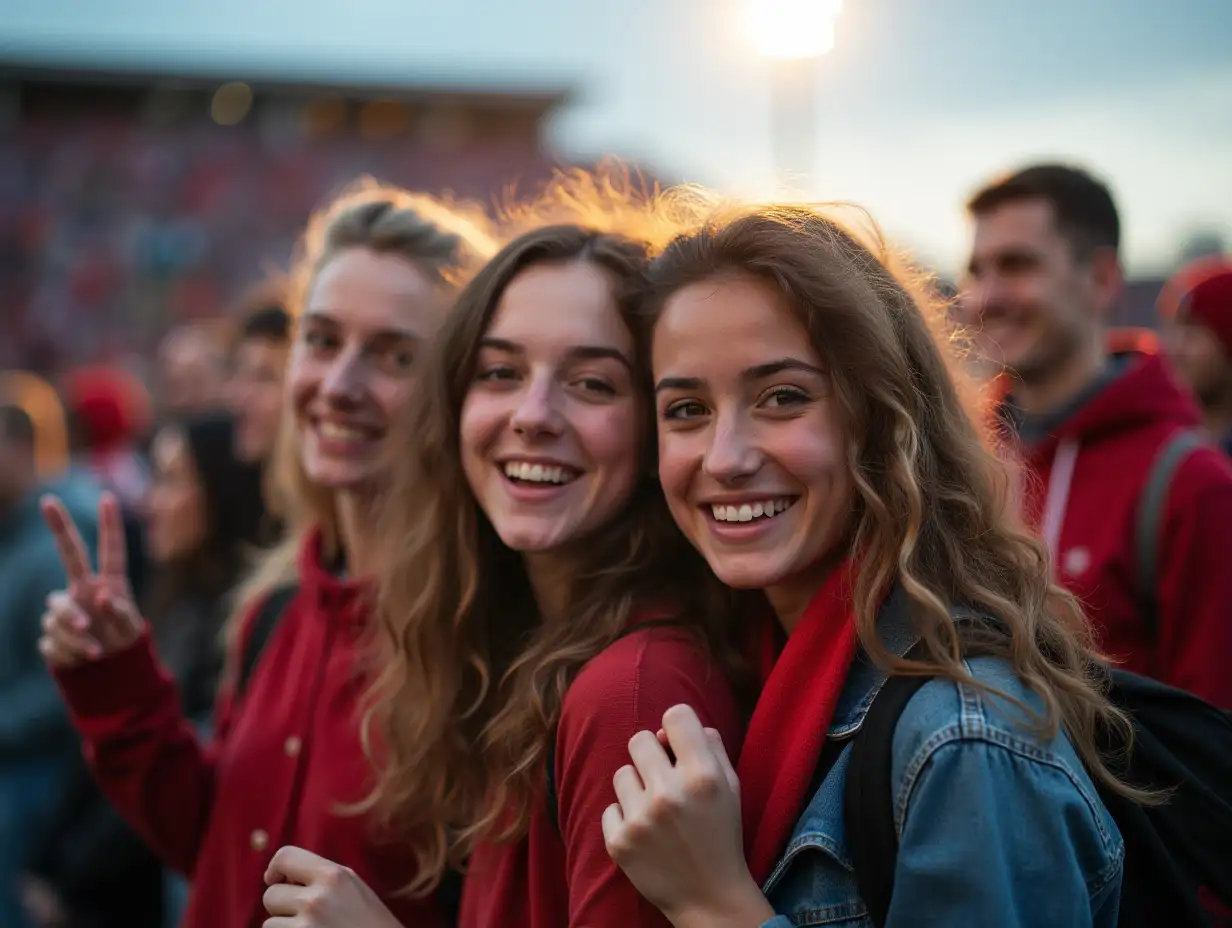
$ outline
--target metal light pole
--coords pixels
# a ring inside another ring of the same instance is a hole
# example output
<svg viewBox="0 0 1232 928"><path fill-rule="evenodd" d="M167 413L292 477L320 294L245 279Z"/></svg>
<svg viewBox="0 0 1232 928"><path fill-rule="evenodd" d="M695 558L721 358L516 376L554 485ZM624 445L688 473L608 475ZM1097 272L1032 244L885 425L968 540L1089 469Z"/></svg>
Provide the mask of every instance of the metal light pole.
<svg viewBox="0 0 1232 928"><path fill-rule="evenodd" d="M815 172L818 154L817 119L816 58L793 58L771 60L771 138L774 169L778 183L789 188L806 185Z"/></svg>
<svg viewBox="0 0 1232 928"><path fill-rule="evenodd" d="M817 89L817 61L834 46L835 22L842 9L842 0L747 0L746 24L760 52L771 62L771 140L776 180L789 191L805 186L816 170L818 148Z"/></svg>

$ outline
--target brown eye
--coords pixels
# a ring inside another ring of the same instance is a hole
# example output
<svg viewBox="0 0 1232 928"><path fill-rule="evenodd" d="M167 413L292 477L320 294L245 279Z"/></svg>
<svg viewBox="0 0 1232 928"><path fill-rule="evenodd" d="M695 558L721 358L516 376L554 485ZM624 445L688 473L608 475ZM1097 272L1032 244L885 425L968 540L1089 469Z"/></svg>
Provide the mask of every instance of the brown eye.
<svg viewBox="0 0 1232 928"><path fill-rule="evenodd" d="M786 386L772 388L768 393L764 401L764 405L774 408L780 408L798 405L809 401L809 395L798 388Z"/></svg>
<svg viewBox="0 0 1232 928"><path fill-rule="evenodd" d="M700 403L693 400L682 400L668 405L663 412L662 416L663 420L686 420L705 415L707 409Z"/></svg>

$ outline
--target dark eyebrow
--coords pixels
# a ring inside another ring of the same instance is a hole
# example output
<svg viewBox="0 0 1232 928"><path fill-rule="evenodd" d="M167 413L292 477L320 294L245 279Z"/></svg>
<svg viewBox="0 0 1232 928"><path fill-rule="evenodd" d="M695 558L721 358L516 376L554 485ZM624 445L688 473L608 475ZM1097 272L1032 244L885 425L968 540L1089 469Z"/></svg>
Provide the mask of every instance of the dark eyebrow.
<svg viewBox="0 0 1232 928"><path fill-rule="evenodd" d="M747 383L761 380L786 371L800 371L823 377L825 372L814 365L795 358L786 357L751 367L742 372L741 379ZM703 379L686 377L664 377L655 384L655 393L667 390L681 390L694 391L702 389L705 385Z"/></svg>
<svg viewBox="0 0 1232 928"><path fill-rule="evenodd" d="M655 385L655 392L657 393L668 390L681 390L694 391L699 390L703 387L704 383L700 378L665 377L659 380Z"/></svg>
<svg viewBox="0 0 1232 928"><path fill-rule="evenodd" d="M609 359L618 361L632 372L633 366L631 360L619 349L607 346L580 345L570 348L567 356L579 360L592 360ZM521 344L505 339L491 337L484 337L480 343L480 347L515 354L523 354L525 350Z"/></svg>
<svg viewBox="0 0 1232 928"><path fill-rule="evenodd" d="M780 359L751 367L744 371L741 376L745 382L757 381L788 371L798 371L824 377L824 371L814 365L799 359L789 357L785 357Z"/></svg>
<svg viewBox="0 0 1232 928"><path fill-rule="evenodd" d="M402 342L407 341L418 343L423 341L423 336L414 330L408 328L380 329L366 335L366 341L395 342ZM336 329L343 328L342 324L328 312L323 310L307 310L302 317L303 322L329 326Z"/></svg>
<svg viewBox="0 0 1232 928"><path fill-rule="evenodd" d="M570 356L579 360L597 360L610 359L619 362L632 372L633 365L630 359L620 350L612 347L602 346L578 346L570 350Z"/></svg>

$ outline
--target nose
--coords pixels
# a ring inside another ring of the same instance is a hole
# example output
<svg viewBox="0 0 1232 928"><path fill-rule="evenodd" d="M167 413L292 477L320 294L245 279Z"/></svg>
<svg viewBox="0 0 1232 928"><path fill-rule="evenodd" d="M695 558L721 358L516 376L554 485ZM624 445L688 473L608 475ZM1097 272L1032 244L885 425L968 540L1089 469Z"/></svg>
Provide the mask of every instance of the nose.
<svg viewBox="0 0 1232 928"><path fill-rule="evenodd" d="M354 352L341 352L335 357L325 373L321 383L321 394L331 402L355 404L363 394L363 380L362 359Z"/></svg>
<svg viewBox="0 0 1232 928"><path fill-rule="evenodd" d="M739 485L757 472L762 462L762 455L751 435L748 426L735 416L725 417L720 416L713 432L713 437L703 460L703 471L710 477L721 483Z"/></svg>
<svg viewBox="0 0 1232 928"><path fill-rule="evenodd" d="M562 417L560 412L557 391L549 377L533 378L521 393L509 424L516 433L524 437L559 434L562 429Z"/></svg>

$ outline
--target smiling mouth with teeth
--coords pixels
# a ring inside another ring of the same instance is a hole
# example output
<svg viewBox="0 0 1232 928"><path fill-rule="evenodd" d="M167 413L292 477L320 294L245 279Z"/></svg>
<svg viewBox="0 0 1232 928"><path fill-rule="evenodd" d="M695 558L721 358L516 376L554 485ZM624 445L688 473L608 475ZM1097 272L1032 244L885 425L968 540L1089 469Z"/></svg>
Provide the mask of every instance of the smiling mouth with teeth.
<svg viewBox="0 0 1232 928"><path fill-rule="evenodd" d="M565 467L554 465L533 464L526 462L515 462L511 461L504 464L503 470L506 477L513 481L521 483L546 484L562 485L573 481L577 476L577 472Z"/></svg>
<svg viewBox="0 0 1232 928"><path fill-rule="evenodd" d="M770 519L775 517L788 509L796 502L796 498L777 498L736 505L715 504L710 506L711 512L714 519L721 522L748 522L758 519Z"/></svg>

